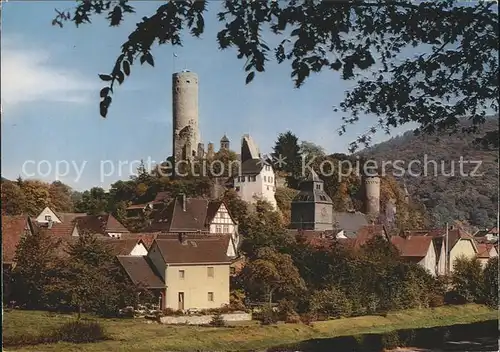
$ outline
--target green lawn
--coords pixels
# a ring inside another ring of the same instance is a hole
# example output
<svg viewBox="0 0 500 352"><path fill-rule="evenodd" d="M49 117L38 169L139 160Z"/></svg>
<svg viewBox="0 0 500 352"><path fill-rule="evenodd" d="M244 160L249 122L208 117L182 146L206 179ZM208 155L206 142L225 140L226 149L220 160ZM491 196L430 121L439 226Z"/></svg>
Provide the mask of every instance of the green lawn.
<svg viewBox="0 0 500 352"><path fill-rule="evenodd" d="M299 324L281 324L273 326L261 326L252 322L246 326L241 325L225 328L216 328L185 326L168 326L156 324L147 324L144 319L101 319L112 340L96 343L79 345L67 343L48 344L15 349L11 347L7 350L26 351L75 351L82 352L105 351L142 351L147 352L162 351L239 351L260 350L284 344L294 343L313 338L323 338L364 333L375 333L407 328L429 327L477 322L498 318L498 312L480 305L471 304L462 306L450 306L417 310L411 310L389 313L386 317L376 316L369 316L318 322L310 326ZM37 311L24 311L14 310L4 313L3 332L4 336L23 334L36 334L45 329L50 329L69 320L70 316Z"/></svg>

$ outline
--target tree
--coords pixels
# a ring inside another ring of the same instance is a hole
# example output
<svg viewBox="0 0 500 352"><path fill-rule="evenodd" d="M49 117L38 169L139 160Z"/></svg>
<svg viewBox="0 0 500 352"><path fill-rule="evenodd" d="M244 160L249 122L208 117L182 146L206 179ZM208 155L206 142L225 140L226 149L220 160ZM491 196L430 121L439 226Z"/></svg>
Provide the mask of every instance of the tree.
<svg viewBox="0 0 500 352"><path fill-rule="evenodd" d="M104 315L116 315L119 309L137 300L137 291L133 284L127 280L110 248L92 235L83 233L79 236L78 241L69 245L67 262L59 279L57 290L61 291L71 305L77 309L79 319L83 310L94 312Z"/></svg>
<svg viewBox="0 0 500 352"><path fill-rule="evenodd" d="M498 274L498 258L494 257L489 259L487 263L483 273L483 291L484 289L483 297L486 304L493 308L498 308L499 292L499 287L498 283L499 279Z"/></svg>
<svg viewBox="0 0 500 352"><path fill-rule="evenodd" d="M2 181L1 186L1 207L3 215L19 215L24 213L26 208L26 200L24 194L21 189L16 183L9 181Z"/></svg>
<svg viewBox="0 0 500 352"><path fill-rule="evenodd" d="M274 2L226 0L218 17L224 28L216 36L221 49L236 47L238 59L245 59L246 83L250 83L258 73L264 72L272 52L279 63L291 61L292 77L296 87L301 87L312 72L320 72L325 69L339 72L341 80L357 80L357 85L346 93L345 100L338 105L344 116L339 133L345 133L348 124L357 122L363 113L378 116L378 121L352 143L351 150L357 149L359 143L369 143L371 135L379 129L386 130L410 122L419 123L419 131L431 133L437 129L457 126L458 117L465 116L472 121L472 129L483 122L487 109L498 111L498 29L497 6L492 2L478 2L466 7L457 0L423 1L418 3L408 0L386 3L366 1L352 1L341 4L329 1L292 1ZM170 1L160 5L154 14L142 18L125 42L110 74L103 74L99 77L109 85L101 90L100 114L106 118L116 84L122 84L134 63L154 65L152 48L155 43L162 44L182 45L181 36L186 29L196 38L203 34L207 1ZM105 14L111 26L121 25L127 13L133 13L134 9L127 0L116 3L110 0L103 1L79 2L73 13L59 11L52 23L62 27L64 21L71 21L78 25L89 23L95 14ZM267 27L281 39L275 48L269 48L261 32ZM425 47L429 49L424 53L401 59L403 51ZM498 143L498 129L487 136L487 140Z"/></svg>
<svg viewBox="0 0 500 352"><path fill-rule="evenodd" d="M19 305L31 308L42 308L46 306L49 301L49 288L52 284L54 279L60 276L60 270L63 266L60 265L58 256L60 253L59 249L61 244L61 240L56 240L44 230L39 230L28 236L22 238L17 248L14 261L16 265L12 272L12 294L13 298Z"/></svg>
<svg viewBox="0 0 500 352"><path fill-rule="evenodd" d="M90 215L94 215L99 214L105 212L109 209L109 194L103 189L99 187L94 187L87 191L83 192L81 201L78 202L75 206L76 211L86 213Z"/></svg>
<svg viewBox="0 0 500 352"><path fill-rule="evenodd" d="M273 301L274 293L278 293L283 297L287 297L294 296L302 290L306 290L304 282L300 276L298 269L296 268L290 255L277 252L271 248L264 247L258 250L256 258L248 263L243 270L243 276L246 283L250 290L262 291L267 299L270 305Z"/></svg>
<svg viewBox="0 0 500 352"><path fill-rule="evenodd" d="M313 158L322 158L326 156L326 154L324 148L312 142L304 141L303 140L300 144L300 151L301 155L305 157L306 162L308 162Z"/></svg>
<svg viewBox="0 0 500 352"><path fill-rule="evenodd" d="M277 171L283 171L287 173L287 183L289 187L297 189L300 181L303 177L302 162L302 156L300 151L300 147L298 143L298 138L290 130L279 135L274 147L272 155L275 160L281 159L285 162L281 165L278 163L274 166Z"/></svg>
<svg viewBox="0 0 500 352"><path fill-rule="evenodd" d="M477 258L468 258L462 257L455 260L453 267L452 280L452 284L456 293L465 298L467 302L478 302L482 297L482 283L483 281L481 264Z"/></svg>
<svg viewBox="0 0 500 352"><path fill-rule="evenodd" d="M62 212L73 212L72 188L59 181L55 181L49 185L49 189L50 203L54 208L55 211Z"/></svg>
<svg viewBox="0 0 500 352"><path fill-rule="evenodd" d="M23 180L20 186L25 198L26 204L25 210L29 215L34 216L38 215L45 207L50 205L50 198L49 185L44 182L36 180Z"/></svg>

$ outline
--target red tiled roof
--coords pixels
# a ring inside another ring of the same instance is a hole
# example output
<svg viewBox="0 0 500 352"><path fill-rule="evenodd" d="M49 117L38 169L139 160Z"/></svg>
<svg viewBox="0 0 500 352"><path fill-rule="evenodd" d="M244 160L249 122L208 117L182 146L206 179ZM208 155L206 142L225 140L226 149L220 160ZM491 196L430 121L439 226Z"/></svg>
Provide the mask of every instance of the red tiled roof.
<svg viewBox="0 0 500 352"><path fill-rule="evenodd" d="M87 215L86 213L55 213L56 215L63 223L70 222L74 221L76 218L84 216L88 216Z"/></svg>
<svg viewBox="0 0 500 352"><path fill-rule="evenodd" d="M2 263L9 263L13 262L17 248L25 231L31 231L30 224L30 218L22 215L18 216L10 216L2 215Z"/></svg>
<svg viewBox="0 0 500 352"><path fill-rule="evenodd" d="M493 256L489 252L493 249L495 249L496 252L496 248L493 244L489 243L479 243L476 245L478 250L477 257L480 258L488 259Z"/></svg>
<svg viewBox="0 0 500 352"><path fill-rule="evenodd" d="M130 255L132 251L137 244L141 242L141 239L131 237L118 239L116 238L104 237L99 239L111 248L112 253L115 255Z"/></svg>
<svg viewBox="0 0 500 352"><path fill-rule="evenodd" d="M74 222L64 222L62 223L53 223L51 228L49 228L45 226L39 226L40 228L45 230L51 235L58 238L65 239L71 238L72 236L73 231L75 227L76 226Z"/></svg>
<svg viewBox="0 0 500 352"><path fill-rule="evenodd" d="M185 198L185 208L184 207L182 196L173 200L164 209L157 213L149 229L151 231L178 232L198 232L196 231L208 232L210 223L214 218L222 203L220 202L211 202L206 199L200 198ZM228 208L229 215L231 215Z"/></svg>
<svg viewBox="0 0 500 352"><path fill-rule="evenodd" d="M150 263L148 258L144 256L117 256L117 258L120 263L134 284L139 285L139 284L143 285L148 288L165 288L165 284L162 279L160 275L155 270L153 265Z"/></svg>
<svg viewBox="0 0 500 352"><path fill-rule="evenodd" d="M365 225L358 230L354 239L354 245L355 249L357 249L365 244L373 238L378 235L382 236L387 239L387 234L383 225Z"/></svg>
<svg viewBox="0 0 500 352"><path fill-rule="evenodd" d="M92 234L102 234L104 235L108 233L130 233L115 217L110 214L105 214L101 215L88 215L83 217L79 217L75 220L81 233L86 231Z"/></svg>
<svg viewBox="0 0 500 352"><path fill-rule="evenodd" d="M402 257L424 258L427 254L430 246L433 240L433 238L429 236L411 236L406 238L398 236L393 236L391 239L391 243L398 249Z"/></svg>
<svg viewBox="0 0 500 352"><path fill-rule="evenodd" d="M449 249L453 248L460 239L470 240L475 247L474 237L467 232L461 228L453 228L448 230L448 239ZM419 230L405 231L403 236L428 236L436 238L444 238L446 235L446 229L431 229L429 230Z"/></svg>
<svg viewBox="0 0 500 352"><path fill-rule="evenodd" d="M227 249L229 245L230 238L229 234L224 236L208 236L204 238L200 238L186 237L182 242L178 238L172 238L158 237L155 241L166 263L173 264L192 264L211 263L215 264L230 263L231 259L227 255Z"/></svg>

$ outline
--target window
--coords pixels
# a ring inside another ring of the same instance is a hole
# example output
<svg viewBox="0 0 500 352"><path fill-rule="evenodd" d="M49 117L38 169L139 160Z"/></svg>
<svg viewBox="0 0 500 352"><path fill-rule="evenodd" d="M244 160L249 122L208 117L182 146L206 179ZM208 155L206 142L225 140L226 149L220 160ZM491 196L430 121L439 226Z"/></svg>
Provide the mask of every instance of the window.
<svg viewBox="0 0 500 352"><path fill-rule="evenodd" d="M264 183L265 182L267 181L267 177L265 176L263 176Z"/></svg>
<svg viewBox="0 0 500 352"><path fill-rule="evenodd" d="M236 268L234 267L230 267L230 273L231 275L235 275L236 273Z"/></svg>
<svg viewBox="0 0 500 352"><path fill-rule="evenodd" d="M208 267L207 270L207 274L209 278L213 278L214 276L214 267Z"/></svg>
<svg viewBox="0 0 500 352"><path fill-rule="evenodd" d="M269 186L267 186L267 190L269 191Z"/></svg>
<svg viewBox="0 0 500 352"><path fill-rule="evenodd" d="M321 188L321 184L316 184L316 189L320 190Z"/></svg>
<svg viewBox="0 0 500 352"><path fill-rule="evenodd" d="M255 175L253 176L249 176L249 181L254 182L256 181L256 176Z"/></svg>
<svg viewBox="0 0 500 352"><path fill-rule="evenodd" d="M46 215L45 218L46 221L51 221L52 219L51 220L51 215Z"/></svg>
<svg viewBox="0 0 500 352"><path fill-rule="evenodd" d="M184 279L185 277L185 271L183 270L179 270L179 277L180 279Z"/></svg>
<svg viewBox="0 0 500 352"><path fill-rule="evenodd" d="M228 225L224 225L223 228L223 233L227 233L225 234L229 233L229 226Z"/></svg>
<svg viewBox="0 0 500 352"><path fill-rule="evenodd" d="M239 182L245 182L245 176L240 176L238 179Z"/></svg>
<svg viewBox="0 0 500 352"><path fill-rule="evenodd" d="M222 228L221 225L216 225L216 233L221 233L222 232Z"/></svg>
<svg viewBox="0 0 500 352"><path fill-rule="evenodd" d="M208 301L213 302L214 300L214 293L212 292L208 292Z"/></svg>

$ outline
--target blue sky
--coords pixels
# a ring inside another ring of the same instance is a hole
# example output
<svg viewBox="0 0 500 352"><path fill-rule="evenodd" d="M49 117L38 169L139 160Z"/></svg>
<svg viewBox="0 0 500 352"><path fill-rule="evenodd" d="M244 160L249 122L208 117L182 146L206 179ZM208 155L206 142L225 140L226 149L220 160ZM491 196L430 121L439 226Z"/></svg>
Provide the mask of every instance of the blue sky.
<svg viewBox="0 0 500 352"><path fill-rule="evenodd" d="M232 149L238 150L242 134L249 133L264 153L270 151L278 134L290 129L302 140L312 141L324 147L328 153L346 152L349 143L366 130L374 121L368 118L350 127L347 134L341 137L336 132L341 123L341 114L333 112L332 106L340 102L349 84L341 80L336 73L326 71L311 77L301 89L294 89L288 64L269 63L265 73L259 76L249 85L245 85L244 60L237 60L235 50L220 51L216 43L216 33L221 27L215 16L218 4L209 4L211 10L206 19L206 30L201 40L185 36L184 47L175 49L168 45L155 48L155 69L148 66L134 66L131 77L117 90L107 119L102 119L98 112L99 90L103 85L98 77L98 73L109 73L123 43L139 18L154 12L158 2L134 2L137 13L130 16L122 26L111 29L102 18L96 17L93 24L77 28L69 23L62 29L50 25L57 9L71 9L74 3L61 1L25 2L17 1L3 4L2 22L2 176L8 178L36 174L32 177L52 182L55 178L56 161L66 160L70 166L69 174L59 179L79 191L95 186L107 187L116 180L128 178L131 167L126 162L143 159L159 162L171 154L171 74L186 67L199 74L200 132L204 143L213 142L217 145L225 132L232 142ZM47 159L51 169L45 163L38 174L35 164ZM388 139L388 135L380 134L375 137L375 143ZM101 174L101 164L105 159L105 171L114 174L107 176ZM394 135L415 126L408 126L394 131ZM174 52L178 54L174 68L172 57ZM23 164L29 160L34 161L23 170ZM79 178L74 166L83 171ZM114 173L108 168L112 162L114 166ZM64 165L60 164L60 171L64 173Z"/></svg>

